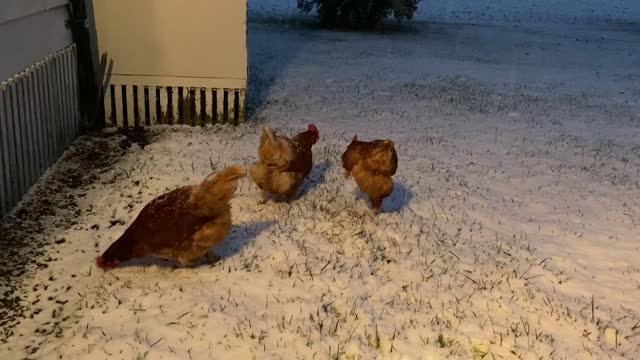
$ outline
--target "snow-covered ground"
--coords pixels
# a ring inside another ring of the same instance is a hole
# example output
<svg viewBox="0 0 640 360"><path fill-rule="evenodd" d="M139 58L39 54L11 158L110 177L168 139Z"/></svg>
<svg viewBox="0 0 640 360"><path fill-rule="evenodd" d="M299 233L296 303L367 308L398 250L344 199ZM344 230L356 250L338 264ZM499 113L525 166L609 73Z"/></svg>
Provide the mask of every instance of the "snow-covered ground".
<svg viewBox="0 0 640 360"><path fill-rule="evenodd" d="M632 0L512 0L421 0L414 18L418 20L457 22L506 22L583 23L599 23L605 21L640 22L640 2ZM248 11L251 16L273 16L277 17L298 15L297 0L248 0Z"/></svg>
<svg viewBox="0 0 640 360"><path fill-rule="evenodd" d="M474 359L595 359L640 357L640 151L640 34L632 27L522 27L431 24L383 34L361 34L319 31L287 25L249 24L252 123L236 128L153 128L149 134L128 140L121 135L83 137L48 174L3 229L40 253L4 272L21 281L11 306L25 317L13 326L3 323L1 358L82 359ZM261 121L292 134L314 121L321 131L321 140L314 148L316 165L300 199L292 203L258 205L259 190L245 179L232 205L235 227L225 243L215 251L223 260L191 269L174 269L170 263L148 260L106 273L95 269L94 258L117 238L149 200L174 187L197 182L226 165L255 161ZM384 213L373 219L350 181L343 179L338 158L355 132L362 138L389 137L396 141L400 162L394 195L385 202Z"/></svg>

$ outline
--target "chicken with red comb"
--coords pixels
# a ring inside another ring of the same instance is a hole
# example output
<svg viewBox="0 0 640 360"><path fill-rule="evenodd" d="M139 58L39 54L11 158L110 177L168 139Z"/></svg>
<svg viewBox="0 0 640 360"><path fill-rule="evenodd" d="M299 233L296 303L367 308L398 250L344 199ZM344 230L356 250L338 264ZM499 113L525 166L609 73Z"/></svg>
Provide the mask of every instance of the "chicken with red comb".
<svg viewBox="0 0 640 360"><path fill-rule="evenodd" d="M225 169L215 176L210 176L200 184L182 187L160 196L148 203L129 227L102 255L96 258L96 265L104 270L116 267L121 263L136 258L154 256L177 261L184 266L192 265L199 258L224 240L232 225L230 200L234 197L238 182L247 173L242 166L233 166Z"/></svg>
<svg viewBox="0 0 640 360"><path fill-rule="evenodd" d="M298 134L292 138L276 134L266 125L263 130L258 151L259 155L259 161L255 163L250 172L252 178L256 184L263 192L263 203L270 196L284 196L287 200L291 200L301 186L313 167L312 147L319 139L319 129L313 124L309 124L307 130Z"/></svg>
<svg viewBox="0 0 640 360"><path fill-rule="evenodd" d="M308 131L311 131L313 133L319 138L320 134L319 135L319 131L315 124L309 124L308 127Z"/></svg>

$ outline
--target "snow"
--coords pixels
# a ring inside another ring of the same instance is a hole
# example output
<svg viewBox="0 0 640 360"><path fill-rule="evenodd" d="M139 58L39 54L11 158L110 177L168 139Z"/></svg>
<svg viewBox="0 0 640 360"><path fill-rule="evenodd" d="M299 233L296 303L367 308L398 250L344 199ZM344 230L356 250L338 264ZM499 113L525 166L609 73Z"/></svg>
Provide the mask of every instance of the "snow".
<svg viewBox="0 0 640 360"><path fill-rule="evenodd" d="M292 25L249 24L252 123L237 127L181 128L153 127L145 139L120 151L123 135L84 136L68 153L84 153L93 148L109 149L101 166L81 168L92 181L75 188L61 189L76 202L75 225L56 220L56 215L43 215L42 237L66 240L43 247L52 260L45 269L33 269L21 278L21 299L28 313L0 348L1 358L82 359L303 359L437 359L441 358L566 359L637 358L640 354L640 261L637 256L640 231L640 147L638 34L624 25L588 27L417 25L411 31L365 34L318 31ZM172 188L201 181L209 173L234 164L251 164L255 159L262 122L291 135L313 121L322 135L314 149L315 167L298 201L259 205L260 191L244 179L233 202L234 230L215 252L222 259L213 265L204 261L193 269L176 268L172 263L147 258L107 273L95 269L95 257L115 240L147 202ZM361 138L389 137L396 142L399 160L396 188L378 217L371 217L366 203L356 196L355 184L343 177L338 159L355 132ZM48 178L65 176L73 166L74 156L66 156L30 195L47 189ZM71 217L70 213L56 209L57 217ZM29 198L21 205L30 212Z"/></svg>
<svg viewBox="0 0 640 360"><path fill-rule="evenodd" d="M618 0L614 2L606 0L493 0L489 1L469 0L421 0L413 20L424 21L433 21L485 23L508 22L545 23L599 23L604 21L627 22L640 22L640 4L634 0ZM255 17L287 17L299 15L297 7L297 0L248 0L248 15Z"/></svg>

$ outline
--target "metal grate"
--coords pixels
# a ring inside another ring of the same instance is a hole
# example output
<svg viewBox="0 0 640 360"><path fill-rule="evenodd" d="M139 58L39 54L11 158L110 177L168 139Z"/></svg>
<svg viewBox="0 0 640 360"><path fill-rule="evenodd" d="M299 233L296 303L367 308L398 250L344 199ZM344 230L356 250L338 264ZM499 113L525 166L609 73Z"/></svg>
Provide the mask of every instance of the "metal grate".
<svg viewBox="0 0 640 360"><path fill-rule="evenodd" d="M59 157L81 131L83 126L78 109L78 99L76 46L72 45L48 57L0 84L0 215L4 215L19 202L22 197L47 169L56 162Z"/></svg>
<svg viewBox="0 0 640 360"><path fill-rule="evenodd" d="M236 125L243 122L245 117L245 89L224 89L179 87L169 87L134 85L120 85L116 84L109 86L105 94L105 117L108 123L119 128L160 124L185 125L230 124Z"/></svg>

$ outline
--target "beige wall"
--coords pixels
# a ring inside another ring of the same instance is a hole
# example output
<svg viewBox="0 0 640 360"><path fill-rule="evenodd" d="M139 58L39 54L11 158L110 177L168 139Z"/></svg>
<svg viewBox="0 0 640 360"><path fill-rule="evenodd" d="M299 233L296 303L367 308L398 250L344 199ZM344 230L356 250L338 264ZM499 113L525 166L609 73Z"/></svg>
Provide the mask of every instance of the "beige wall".
<svg viewBox="0 0 640 360"><path fill-rule="evenodd" d="M114 62L113 83L127 83L145 85L172 86L192 86L218 88L245 88L247 76L246 19L246 1L239 0L94 0L94 10L99 52L107 52Z"/></svg>
<svg viewBox="0 0 640 360"><path fill-rule="evenodd" d="M64 5L67 0L0 0L0 82L43 59L51 54L68 46L73 42L70 31L65 28L65 21L68 17L68 10Z"/></svg>

